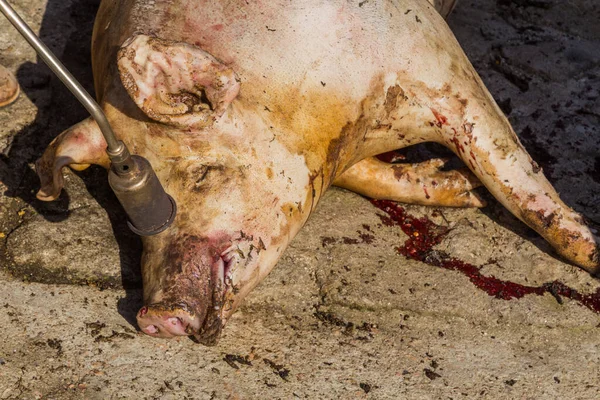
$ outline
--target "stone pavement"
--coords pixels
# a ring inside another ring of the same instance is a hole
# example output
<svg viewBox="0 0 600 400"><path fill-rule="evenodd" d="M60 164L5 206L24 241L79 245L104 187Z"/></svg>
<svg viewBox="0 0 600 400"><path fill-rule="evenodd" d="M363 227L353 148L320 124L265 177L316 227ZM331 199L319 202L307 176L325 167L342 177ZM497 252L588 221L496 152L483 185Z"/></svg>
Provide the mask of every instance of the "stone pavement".
<svg viewBox="0 0 600 400"><path fill-rule="evenodd" d="M18 102L0 111L0 399L294 399L472 399L600 398L600 315L600 295L594 297L600 283L582 271L557 259L546 243L489 197L490 205L481 210L404 206L409 219L393 224L387 213L360 196L338 189L331 189L270 276L256 289L230 321L218 346L208 348L183 338L166 341L139 335L133 319L141 301L139 269L140 242L123 224L124 217L107 185L105 171L94 169L67 176L66 192L57 203L44 204L34 199L38 184L31 165L54 136L87 114L48 71L10 25L0 17L0 63L15 73L23 89ZM483 0L460 3L449 21L463 47L530 152L569 205L585 215L596 229L600 226L600 13L595 0ZM97 0L12 0L14 6L90 91L92 83L89 61L89 44ZM410 216L433 221L416 232L422 235L444 235L421 262L398 253L408 239ZM424 158L441 151L432 145L406 151L407 158Z"/></svg>

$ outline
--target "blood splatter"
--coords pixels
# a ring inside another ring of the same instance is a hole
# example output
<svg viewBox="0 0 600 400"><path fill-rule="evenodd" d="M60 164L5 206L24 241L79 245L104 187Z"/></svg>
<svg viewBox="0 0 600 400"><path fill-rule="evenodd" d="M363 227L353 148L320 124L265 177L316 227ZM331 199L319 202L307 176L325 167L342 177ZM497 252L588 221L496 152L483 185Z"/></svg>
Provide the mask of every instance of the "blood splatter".
<svg viewBox="0 0 600 400"><path fill-rule="evenodd" d="M431 110L435 117L437 122L434 124L441 128L443 125L447 124L447 117L446 117L436 110L432 108L431 109Z"/></svg>
<svg viewBox="0 0 600 400"><path fill-rule="evenodd" d="M426 199L430 199L430 195L429 195L426 187L424 185L423 189L425 194Z"/></svg>
<svg viewBox="0 0 600 400"><path fill-rule="evenodd" d="M492 276L483 275L480 271L480 267L470 264L450 256L443 252L433 249L436 244L440 243L449 230L445 227L436 224L425 217L417 218L408 215L405 210L395 202L384 200L371 200L372 204L388 215L380 215L382 223L388 226L399 226L408 237L403 246L396 248L399 253L409 258L423 262L429 265L460 272L467 277L478 288L484 291L489 295L503 300L518 299L530 294L541 295L548 293L555 297L562 305L562 297L573 300L595 312L600 314L600 287L592 294L583 294L559 281L548 282L537 287L524 285L509 281L502 280Z"/></svg>

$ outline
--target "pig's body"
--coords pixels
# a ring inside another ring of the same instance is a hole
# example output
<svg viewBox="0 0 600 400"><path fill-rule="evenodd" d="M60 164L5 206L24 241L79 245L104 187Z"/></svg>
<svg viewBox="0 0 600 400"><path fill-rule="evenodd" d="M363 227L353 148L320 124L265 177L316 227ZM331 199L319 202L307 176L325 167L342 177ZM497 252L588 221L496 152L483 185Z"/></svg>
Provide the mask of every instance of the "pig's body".
<svg viewBox="0 0 600 400"><path fill-rule="evenodd" d="M215 341L222 326L245 295L268 274L327 188L334 183L374 197L429 204L457 206L482 206L480 200L470 191L477 182L469 172L439 172L440 162L434 161L415 166L392 166L370 158L378 154L425 141L439 142L454 150L488 189L519 218L538 231L567 259L593 272L598 266L597 241L578 215L564 205L524 149L461 50L442 18L428 2L419 0L351 2L315 0L291 1L102 1L94 31L93 60L97 97L118 136L136 153L149 159L167 190L177 201L179 213L173 226L161 234L144 239L143 274L145 307L137 314L141 329L154 336L193 335L207 344ZM39 198L56 199L62 186L61 168L68 164L78 168L94 163L108 167L105 146L94 123L87 121L61 134L37 165L43 184ZM455 1L436 1L449 12Z"/></svg>

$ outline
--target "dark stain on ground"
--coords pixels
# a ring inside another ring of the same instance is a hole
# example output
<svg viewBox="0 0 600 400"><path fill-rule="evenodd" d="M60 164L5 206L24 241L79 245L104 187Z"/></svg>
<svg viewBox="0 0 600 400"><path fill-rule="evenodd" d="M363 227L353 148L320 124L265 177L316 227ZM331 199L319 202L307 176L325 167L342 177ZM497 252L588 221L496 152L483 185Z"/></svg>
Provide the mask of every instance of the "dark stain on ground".
<svg viewBox="0 0 600 400"><path fill-rule="evenodd" d="M370 384L366 383L360 383L359 385L362 390L367 394L372 390L372 388Z"/></svg>
<svg viewBox="0 0 600 400"><path fill-rule="evenodd" d="M549 292L561 305L563 297L574 301L597 313L600 313L600 288L590 294L583 294L558 281L549 282L537 287L524 285L499 279L493 276L486 276L481 273L479 267L449 256L448 254L432 249L436 244L440 243L449 229L440 226L425 218L415 218L407 214L405 210L395 202L384 200L371 200L372 204L388 215L380 215L382 223L388 226L399 226L405 234L409 236L404 245L397 248L399 253L409 258L423 262L429 265L460 272L467 277L478 288L490 295L502 300L519 299L529 294L542 295Z"/></svg>
<svg viewBox="0 0 600 400"><path fill-rule="evenodd" d="M367 340L371 338L377 329L377 325L366 322L363 322L362 325L356 325L352 322L346 321L340 318L333 313L327 311L323 311L319 309L319 305L315 306L316 310L313 315L317 319L328 325L338 326L339 327L344 328L343 334L351 336L357 331L366 332L369 334L369 338L363 337L357 338Z"/></svg>
<svg viewBox="0 0 600 400"><path fill-rule="evenodd" d="M263 358L263 362L271 368L275 374L285 381L287 381L288 375L289 377L290 370L286 368L282 365L278 364L267 358Z"/></svg>
<svg viewBox="0 0 600 400"><path fill-rule="evenodd" d="M360 240L362 241L362 243L368 244L372 244L376 236L358 231Z"/></svg>
<svg viewBox="0 0 600 400"><path fill-rule="evenodd" d="M553 5L551 1L547 0L497 0L497 5L505 7L529 7L545 9L550 9Z"/></svg>
<svg viewBox="0 0 600 400"><path fill-rule="evenodd" d="M66 268L51 270L35 265L17 265L11 263L2 268L13 276L25 282L34 282L48 284L61 284L96 287L101 291L107 289L122 289L141 288L141 280L129 281L125 281L118 277L100 274L95 277L80 277L74 276L74 272Z"/></svg>
<svg viewBox="0 0 600 400"><path fill-rule="evenodd" d="M337 239L333 237L322 237L321 240L322 240L321 243L323 248L335 243Z"/></svg>
<svg viewBox="0 0 600 400"><path fill-rule="evenodd" d="M345 236L339 239L343 243L347 245L366 244L372 244L375 239L374 235L357 230L358 238L352 238ZM323 248L324 248L337 242L338 238L332 237L321 237L321 243Z"/></svg>
<svg viewBox="0 0 600 400"><path fill-rule="evenodd" d="M51 348L56 350L57 352L57 356L61 356L63 352L62 347L62 340L56 339L48 339L47 341L47 345Z"/></svg>
<svg viewBox="0 0 600 400"><path fill-rule="evenodd" d="M94 342L97 343L104 343L102 342L111 343L115 339L134 339L133 331L129 330L132 333L118 332L114 330L108 335L102 335L101 333L104 328L106 328L106 324L96 321L97 322L85 323L86 329L93 338L94 336ZM122 327L123 329L128 330L126 327Z"/></svg>
<svg viewBox="0 0 600 400"><path fill-rule="evenodd" d="M90 329L90 334L91 336L95 336L99 335L102 329L106 327L106 324L95 321L97 322L85 323L86 329Z"/></svg>
<svg viewBox="0 0 600 400"><path fill-rule="evenodd" d="M234 369L239 369L238 363L239 364L248 366L252 366L252 364L248 357L243 357L239 355L230 354L226 354L224 358L223 359L228 365Z"/></svg>
<svg viewBox="0 0 600 400"><path fill-rule="evenodd" d="M530 78L524 75L522 71L515 67L510 62L504 55L501 47L493 48L494 55L490 63L491 68L499 73L507 80L518 88L519 88L521 92L527 92L529 89L529 84Z"/></svg>
<svg viewBox="0 0 600 400"><path fill-rule="evenodd" d="M134 337L133 335L121 332L117 332L113 330L111 334L106 336L100 335L94 338L94 342L99 343L103 342L107 342L109 343L113 341L113 339L119 338L120 339L133 339Z"/></svg>
<svg viewBox="0 0 600 400"><path fill-rule="evenodd" d="M425 368L424 371L425 375L431 380L434 380L441 377L442 376L432 370L427 368Z"/></svg>

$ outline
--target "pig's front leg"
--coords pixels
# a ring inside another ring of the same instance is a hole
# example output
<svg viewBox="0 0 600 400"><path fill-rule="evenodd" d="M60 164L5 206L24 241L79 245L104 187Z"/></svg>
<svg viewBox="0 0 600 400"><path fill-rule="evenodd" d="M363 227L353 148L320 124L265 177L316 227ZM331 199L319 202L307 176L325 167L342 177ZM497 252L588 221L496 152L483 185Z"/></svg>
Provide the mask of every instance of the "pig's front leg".
<svg viewBox="0 0 600 400"><path fill-rule="evenodd" d="M111 165L106 152L106 143L96 122L90 117L66 130L52 141L42 156L36 163L36 171L40 179L41 187L37 194L37 198L44 201L52 201L59 197L64 184L62 170L67 165L76 170L80 171L86 168L91 164L97 164L107 168Z"/></svg>
<svg viewBox="0 0 600 400"><path fill-rule="evenodd" d="M383 199L397 201L405 203L435 206L460 207L484 207L485 203L478 195L470 190L482 185L467 169L460 170L442 171L445 161L440 159L434 159L416 164L392 164L383 162L373 157L369 157L355 164L338 177L333 184L375 199Z"/></svg>

